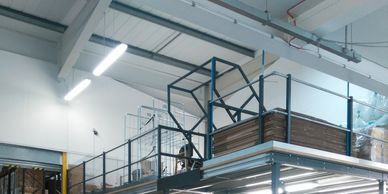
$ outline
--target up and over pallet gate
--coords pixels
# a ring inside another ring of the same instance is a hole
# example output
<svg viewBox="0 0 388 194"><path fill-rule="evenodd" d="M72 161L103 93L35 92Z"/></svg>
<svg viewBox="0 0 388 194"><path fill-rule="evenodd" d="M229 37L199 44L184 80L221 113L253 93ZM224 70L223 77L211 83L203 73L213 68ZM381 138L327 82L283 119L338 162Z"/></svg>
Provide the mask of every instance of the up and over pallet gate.
<svg viewBox="0 0 388 194"><path fill-rule="evenodd" d="M219 58L213 57L195 69L168 85L168 102L167 111L174 125L170 126L159 125L138 135L119 146L68 170L69 180L68 193L243 193L380 193L386 193L386 182L388 178L388 155L387 151L388 132L380 125L369 127L367 131L357 130L353 127L354 115L354 104L361 105L386 114L387 111L357 100L311 84L287 75L276 72L261 76L256 80L249 79L239 65ZM296 83L346 101L347 123L345 127L333 124L322 119L291 111L292 87ZM173 95L176 91L190 95L203 114L192 126L183 125L172 110ZM269 109L265 108L265 102L272 99L264 99L265 81L275 77L285 84L285 107ZM245 84L225 94L219 91L216 84L218 79L233 72L241 77ZM180 86L182 80L186 79L203 68L210 69L211 77L192 89L188 89ZM108 167L106 157L119 148L125 159L115 168ZM163 142L168 141L168 133L173 133L185 141L175 149L166 149ZM242 104L237 106L228 104L229 96L243 92L246 99L241 99ZM216 117L221 115L217 108L224 111L230 123L216 122ZM92 160L101 170L97 173L91 173L87 170ZM203 95L205 90L210 90L208 103L203 104ZM257 104L258 110L251 110L247 108L250 103ZM108 184L110 179L121 179L117 185ZM141 143L147 138L152 140L148 147ZM173 164L169 161L180 161L180 168ZM142 144L142 154L135 150Z"/></svg>

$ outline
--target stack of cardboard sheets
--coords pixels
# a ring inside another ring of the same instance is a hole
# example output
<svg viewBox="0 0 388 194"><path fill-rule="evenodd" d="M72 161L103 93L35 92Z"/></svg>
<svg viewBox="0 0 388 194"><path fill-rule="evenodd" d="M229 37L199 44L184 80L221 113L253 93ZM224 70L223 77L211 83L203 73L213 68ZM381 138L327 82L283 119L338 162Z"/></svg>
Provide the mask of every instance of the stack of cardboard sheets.
<svg viewBox="0 0 388 194"><path fill-rule="evenodd" d="M332 126L328 122L306 115L293 112L292 114L303 118L292 117L291 124L291 143L293 144L322 150L341 154L345 154L346 144L346 132ZM259 134L259 120L257 116L239 122L223 128L218 131L214 136L214 153L216 157L240 150L246 148L259 144L260 139ZM286 137L286 115L276 112L270 112L264 116L264 142L270 141L272 140L284 142ZM276 110L285 111L280 109Z"/></svg>

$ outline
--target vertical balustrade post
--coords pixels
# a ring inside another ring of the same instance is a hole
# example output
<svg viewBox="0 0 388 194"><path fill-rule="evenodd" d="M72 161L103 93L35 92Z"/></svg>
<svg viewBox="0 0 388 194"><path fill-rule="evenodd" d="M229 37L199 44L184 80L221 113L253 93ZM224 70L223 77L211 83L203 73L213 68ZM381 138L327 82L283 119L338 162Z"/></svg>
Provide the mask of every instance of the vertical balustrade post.
<svg viewBox="0 0 388 194"><path fill-rule="evenodd" d="M291 108L291 87L292 81L291 74L287 74L286 91L286 110L287 114L286 123L286 139L285 139L287 143L291 143Z"/></svg>
<svg viewBox="0 0 388 194"><path fill-rule="evenodd" d="M214 97L214 93L216 86L215 80L216 72L216 59L214 56L211 61L211 75L210 90L210 94L209 92L210 97L208 105L208 122L207 141L207 159L211 159L212 157L213 146L212 142L213 140L212 135L214 122L213 121L213 107L214 101L213 103Z"/></svg>
<svg viewBox="0 0 388 194"><path fill-rule="evenodd" d="M103 152L102 159L103 157L103 172L102 172L103 174L102 179L103 177L102 185L103 183L102 188L104 192L106 189L106 152Z"/></svg>
<svg viewBox="0 0 388 194"><path fill-rule="evenodd" d="M131 167L131 141L132 140L128 139L128 183L131 183L131 170L132 172Z"/></svg>
<svg viewBox="0 0 388 194"><path fill-rule="evenodd" d="M162 153L161 146L161 128L159 125L157 132L157 159L158 157L157 162L157 176L159 180L162 176L162 166L161 163L162 165L161 157L162 159L161 154Z"/></svg>
<svg viewBox="0 0 388 194"><path fill-rule="evenodd" d="M259 133L260 143L264 143L264 115L263 117L264 111L264 76L262 75L260 75L259 80Z"/></svg>
<svg viewBox="0 0 388 194"><path fill-rule="evenodd" d="M350 96L347 101L347 127L348 131L346 133L346 155L351 156L352 146L352 139L353 121L353 98L354 97Z"/></svg>
<svg viewBox="0 0 388 194"><path fill-rule="evenodd" d="M83 165L83 182L82 180L83 185L82 190L83 188L83 194L86 194L86 163L84 160Z"/></svg>

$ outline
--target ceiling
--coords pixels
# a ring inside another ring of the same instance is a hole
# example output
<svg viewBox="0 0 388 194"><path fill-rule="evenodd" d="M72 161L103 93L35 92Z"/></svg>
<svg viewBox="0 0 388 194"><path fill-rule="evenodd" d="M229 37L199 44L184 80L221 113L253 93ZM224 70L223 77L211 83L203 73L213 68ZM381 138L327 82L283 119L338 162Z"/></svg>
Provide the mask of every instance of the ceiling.
<svg viewBox="0 0 388 194"><path fill-rule="evenodd" d="M119 11L109 8L105 13L103 18L98 23L93 33L149 51L196 65L200 64L214 56L239 64L248 63L252 58L234 51L200 39ZM151 87L161 91L159 95L153 94L158 98L164 98L166 85L189 71L153 60L127 53L106 73L111 77L129 85L136 85L141 91L143 85L149 93ZM0 5L68 26L69 26L89 0L0 0ZM388 6L353 23L353 39L359 41L385 40L388 30L382 18L388 18ZM94 43L88 42L83 48L75 67L89 71L109 52L110 48ZM244 3L264 12L267 1L269 10L273 17L286 19L288 9L299 2L299 0L239 0ZM234 43L241 45L240 42L192 24L159 12L132 3L128 0L119 0L123 3L159 16ZM363 55L388 67L388 57L386 48L355 48ZM321 0L308 0L293 10L294 14L298 15L322 2ZM52 41L59 40L58 35L52 36L47 32L40 30L29 31L19 27L19 31L24 31L40 38L46 38ZM343 35L343 28L325 37L341 41ZM0 26L12 28L12 21L1 20ZM193 80L202 81L208 79L206 76L194 74ZM247 24L257 26L257 24L243 18L229 13ZM191 80L187 80L187 85L196 84ZM207 1L197 0L207 6ZM258 28L262 28L261 24ZM376 29L371 31L368 29Z"/></svg>
<svg viewBox="0 0 388 194"><path fill-rule="evenodd" d="M351 24L352 30L353 42L379 42L383 41L386 43L380 44L371 44L364 46L355 45L352 47L364 57L387 68L388 68L388 27L387 23L388 17L388 6L381 8L375 12L372 13L358 20ZM325 38L338 41L345 42L345 29L344 27L329 35ZM351 28L349 24L348 31L349 35L348 36L349 43L350 41Z"/></svg>
<svg viewBox="0 0 388 194"><path fill-rule="evenodd" d="M287 18L287 10L302 0L250 0L238 0L250 6L262 11L266 11L266 7L273 17L280 18ZM301 7L298 6L298 10L293 10L292 14L295 11L302 10L300 9L306 10L319 3L322 0L308 0L301 5Z"/></svg>
<svg viewBox="0 0 388 194"><path fill-rule="evenodd" d="M52 21L67 25L70 25L71 23L81 10L83 6L87 3L87 0L0 0L0 5L36 16L42 18Z"/></svg>
<svg viewBox="0 0 388 194"><path fill-rule="evenodd" d="M103 36L153 52L168 56L197 65L201 64L214 56L236 63L245 63L251 58L246 56L199 39L159 25L129 15L112 9L108 9L104 18L98 25L95 31L96 34Z"/></svg>

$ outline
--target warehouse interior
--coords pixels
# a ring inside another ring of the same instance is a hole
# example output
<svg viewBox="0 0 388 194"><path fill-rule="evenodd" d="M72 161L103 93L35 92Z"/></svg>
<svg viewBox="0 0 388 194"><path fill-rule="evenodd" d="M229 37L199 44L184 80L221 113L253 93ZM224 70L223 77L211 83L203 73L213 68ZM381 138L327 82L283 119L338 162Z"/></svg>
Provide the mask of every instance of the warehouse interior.
<svg viewBox="0 0 388 194"><path fill-rule="evenodd" d="M388 168L388 5L388 0L89 0L0 0L0 194L83 194L90 193L219 194L338 194L387 194Z"/></svg>

